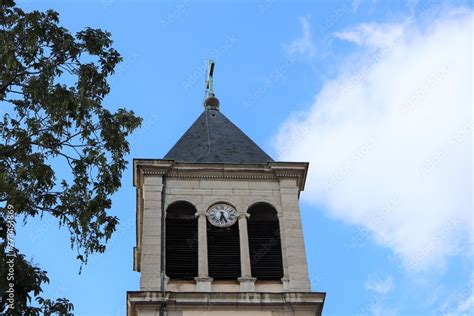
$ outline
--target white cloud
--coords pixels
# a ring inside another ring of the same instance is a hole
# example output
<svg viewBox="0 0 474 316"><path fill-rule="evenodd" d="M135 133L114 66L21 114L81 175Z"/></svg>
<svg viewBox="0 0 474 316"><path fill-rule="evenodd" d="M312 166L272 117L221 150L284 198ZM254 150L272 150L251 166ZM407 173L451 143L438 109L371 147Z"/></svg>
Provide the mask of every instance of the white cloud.
<svg viewBox="0 0 474 316"><path fill-rule="evenodd" d="M393 281L392 277L387 277L383 279L375 279L371 276L367 281L365 285L367 289L374 292L378 294L382 294L383 295L389 293L393 288Z"/></svg>
<svg viewBox="0 0 474 316"><path fill-rule="evenodd" d="M472 315L474 310L474 295L473 291L474 285L474 272L472 272L470 279L470 284L464 288L453 292L448 297L446 301L443 305L440 310L440 314L447 316L465 316Z"/></svg>
<svg viewBox="0 0 474 316"><path fill-rule="evenodd" d="M384 47L388 43L392 43L399 39L402 36L408 22L404 23L398 24L388 24L366 23L357 26L357 27L347 30L334 33L334 36L340 39L369 47L379 48Z"/></svg>
<svg viewBox="0 0 474 316"><path fill-rule="evenodd" d="M290 43L287 47L287 51L290 56L294 56L307 57L311 60L315 57L316 47L314 43L312 34L311 29L311 25L307 17L300 17L299 19L302 25L302 29L303 33L302 37L297 39Z"/></svg>
<svg viewBox="0 0 474 316"><path fill-rule="evenodd" d="M386 307L379 303L372 305L371 308L371 314L374 316L394 316L399 315L398 311L394 308Z"/></svg>
<svg viewBox="0 0 474 316"><path fill-rule="evenodd" d="M448 256L472 251L468 246L473 240L472 179L473 175L471 144L473 130L472 113L472 11L466 9L447 12L429 22L418 23L414 20L390 25L366 24L345 31L347 36L338 36L359 43L360 47L357 55L349 57L337 78L324 84L307 113L295 114L283 124L276 138L276 147L280 160L311 161L306 191L302 197L311 203L325 207L332 216L359 227L380 244L390 248L399 256L407 269L419 270L442 266ZM383 33L391 40L384 43Z"/></svg>
<svg viewBox="0 0 474 316"><path fill-rule="evenodd" d="M356 12L362 3L362 0L352 0L352 3L351 4L354 12Z"/></svg>
<svg viewBox="0 0 474 316"><path fill-rule="evenodd" d="M471 295L459 304L457 310L458 313L466 313L470 311L472 312L474 309L474 296L471 292Z"/></svg>

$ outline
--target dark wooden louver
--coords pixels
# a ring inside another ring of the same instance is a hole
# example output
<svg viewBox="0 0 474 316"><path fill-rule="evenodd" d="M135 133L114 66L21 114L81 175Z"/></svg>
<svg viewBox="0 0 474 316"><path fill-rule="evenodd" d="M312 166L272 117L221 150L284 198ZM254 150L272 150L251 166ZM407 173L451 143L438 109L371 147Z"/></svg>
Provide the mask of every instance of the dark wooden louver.
<svg viewBox="0 0 474 316"><path fill-rule="evenodd" d="M208 259L209 275L216 280L235 280L241 276L240 246L239 235L239 229L238 222L228 228L219 228L214 226L208 222L207 227L208 255Z"/></svg>
<svg viewBox="0 0 474 316"><path fill-rule="evenodd" d="M179 280L193 280L198 274L198 243L197 220L194 216L194 209L187 210L181 205L180 209L172 210L174 214L168 214L166 221L166 274L169 278ZM191 216L186 213L193 213Z"/></svg>
<svg viewBox="0 0 474 316"><path fill-rule="evenodd" d="M248 223L248 227L249 245L251 265L252 276L260 280L280 280L283 276L283 271L281 245L279 222L276 216L276 210L274 215L268 213L263 215L262 213L266 212L265 207L259 208L257 206L249 211L250 215Z"/></svg>

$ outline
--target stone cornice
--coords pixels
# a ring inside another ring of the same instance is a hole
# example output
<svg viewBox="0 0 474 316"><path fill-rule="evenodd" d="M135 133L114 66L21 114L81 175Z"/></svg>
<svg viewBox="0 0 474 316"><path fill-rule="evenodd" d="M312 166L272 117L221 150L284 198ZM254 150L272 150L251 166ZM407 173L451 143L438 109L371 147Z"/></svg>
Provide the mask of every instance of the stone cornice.
<svg viewBox="0 0 474 316"><path fill-rule="evenodd" d="M295 292L273 293L249 292L184 292L137 291L139 292L127 292L127 316L133 316L137 315L137 308L147 306L159 306L164 303L167 307L176 306L181 306L184 308L188 308L194 305L202 307L232 306L232 308L239 306L245 307L256 306L260 309L264 306L289 306L293 308L308 306L313 306L315 315L321 315L325 299L326 293L320 292Z"/></svg>
<svg viewBox="0 0 474 316"><path fill-rule="evenodd" d="M169 160L164 160L134 159L134 186L140 187L143 180L143 176L161 176L165 175L169 178L196 179L220 179L243 180L278 180L282 178L292 179L296 179L300 191L304 190L305 183L309 164L300 162L271 162L267 164L241 164L201 163L179 163Z"/></svg>

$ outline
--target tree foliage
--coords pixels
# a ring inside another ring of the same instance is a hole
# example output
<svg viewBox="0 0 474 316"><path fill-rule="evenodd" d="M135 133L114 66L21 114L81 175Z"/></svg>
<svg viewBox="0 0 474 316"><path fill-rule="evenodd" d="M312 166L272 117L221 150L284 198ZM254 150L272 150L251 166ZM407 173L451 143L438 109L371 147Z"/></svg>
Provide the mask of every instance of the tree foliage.
<svg viewBox="0 0 474 316"><path fill-rule="evenodd" d="M0 0L0 116L0 171L0 206L13 205L17 216L22 217L26 223L28 218L48 214L58 219L60 225L69 229L71 245L82 265L92 253L104 253L108 239L112 236L118 222L117 217L108 214L111 204L110 196L120 188L122 173L126 167L125 155L129 153L127 138L142 122L132 111L121 109L112 112L103 107L103 102L110 90L108 79L122 58L113 47L110 33L99 29L87 28L75 34L60 26L58 13L53 10L24 12L11 0ZM45 272L25 258L16 248L17 256L16 312L34 315L40 312L67 315L71 312L72 307L66 299L52 301L40 297L41 285L49 281ZM4 243L0 250L0 261L4 267L5 254L5 234L0 234L0 242ZM5 288L5 269L0 269L0 296ZM8 310L4 299L0 303L0 313ZM41 310L31 308L32 296L36 301ZM5 218L6 207L0 211L0 217ZM0 227L5 233L6 228L4 220Z"/></svg>

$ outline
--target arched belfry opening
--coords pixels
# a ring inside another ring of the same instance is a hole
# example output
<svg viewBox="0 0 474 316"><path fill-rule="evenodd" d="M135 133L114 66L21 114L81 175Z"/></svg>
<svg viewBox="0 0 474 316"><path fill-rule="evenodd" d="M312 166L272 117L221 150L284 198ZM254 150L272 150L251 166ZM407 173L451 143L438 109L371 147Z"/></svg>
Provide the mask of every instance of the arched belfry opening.
<svg viewBox="0 0 474 316"><path fill-rule="evenodd" d="M280 280L283 276L282 252L281 247L281 241L279 223L277 212L273 206L267 203L262 202L252 205L247 212L250 216L248 220L248 233L250 257L252 276L260 280Z"/></svg>
<svg viewBox="0 0 474 316"><path fill-rule="evenodd" d="M166 274L170 279L181 280L192 280L198 275L198 230L196 214L196 208L191 204L184 201L180 201L172 204L166 210L165 236L166 262Z"/></svg>
<svg viewBox="0 0 474 316"><path fill-rule="evenodd" d="M237 221L229 227L218 227L207 221L207 243L209 276L215 280L237 280L241 275L241 258L240 247L239 222Z"/></svg>

